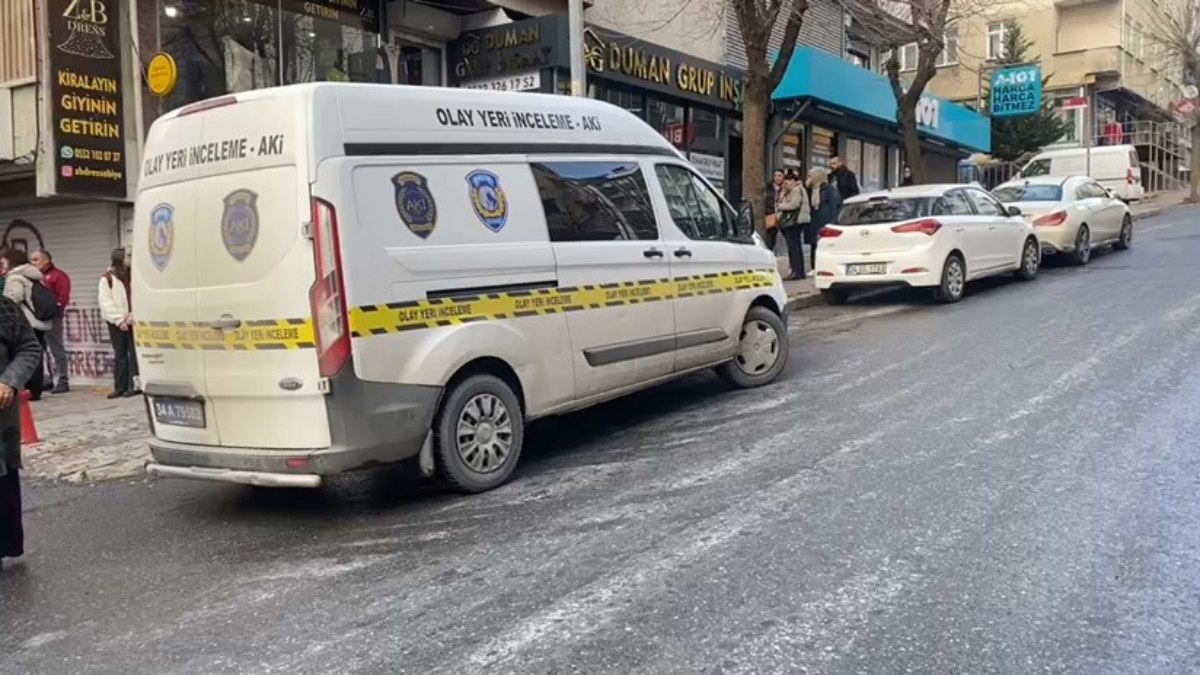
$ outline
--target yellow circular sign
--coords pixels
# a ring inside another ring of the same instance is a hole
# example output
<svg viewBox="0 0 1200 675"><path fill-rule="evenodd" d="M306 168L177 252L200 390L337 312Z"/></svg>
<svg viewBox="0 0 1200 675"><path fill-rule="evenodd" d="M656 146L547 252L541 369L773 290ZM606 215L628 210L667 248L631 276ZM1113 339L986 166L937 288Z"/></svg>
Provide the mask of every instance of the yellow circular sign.
<svg viewBox="0 0 1200 675"><path fill-rule="evenodd" d="M145 80L147 87L152 94L161 97L169 95L175 88L178 78L178 68L176 62L172 56L166 53L160 52L151 59L147 67Z"/></svg>

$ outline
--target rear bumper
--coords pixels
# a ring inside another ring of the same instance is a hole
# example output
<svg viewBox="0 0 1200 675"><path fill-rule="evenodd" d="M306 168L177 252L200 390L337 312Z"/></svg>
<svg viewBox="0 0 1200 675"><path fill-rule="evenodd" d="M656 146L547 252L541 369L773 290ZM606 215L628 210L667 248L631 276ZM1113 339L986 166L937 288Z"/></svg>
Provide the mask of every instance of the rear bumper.
<svg viewBox="0 0 1200 675"><path fill-rule="evenodd" d="M398 462L418 455L427 441L442 391L441 387L363 382L349 376L340 376L333 382L333 393L327 399L332 445L328 447L285 449L200 445L153 438L149 445L154 462L146 468L150 475L268 486L318 487L323 477Z"/></svg>
<svg viewBox="0 0 1200 675"><path fill-rule="evenodd" d="M833 289L849 289L894 286L937 286L940 282L942 260L930 254L930 248L920 248L910 252L891 253L873 257L864 257L861 253L841 254L823 252L819 245L816 266L815 287L820 290ZM887 263L887 273L879 275L847 276L846 271L850 263ZM906 273L905 270L921 270Z"/></svg>
<svg viewBox="0 0 1200 675"><path fill-rule="evenodd" d="M1056 254L1073 252L1075 239L1078 233L1078 228L1072 227L1041 227L1035 229L1043 254Z"/></svg>

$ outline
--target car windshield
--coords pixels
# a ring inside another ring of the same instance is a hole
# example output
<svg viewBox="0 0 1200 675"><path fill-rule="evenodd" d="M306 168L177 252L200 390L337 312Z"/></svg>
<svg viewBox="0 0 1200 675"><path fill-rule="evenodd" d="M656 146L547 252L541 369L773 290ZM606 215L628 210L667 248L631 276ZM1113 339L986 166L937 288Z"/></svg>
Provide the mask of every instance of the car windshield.
<svg viewBox="0 0 1200 675"><path fill-rule="evenodd" d="M1021 175L1027 177L1050 175L1051 161L1048 159L1040 159L1029 162L1021 171Z"/></svg>
<svg viewBox="0 0 1200 675"><path fill-rule="evenodd" d="M993 195L1003 203L1042 201L1049 202L1057 202L1062 200L1062 187L1058 185L1013 185L998 188L993 191Z"/></svg>
<svg viewBox="0 0 1200 675"><path fill-rule="evenodd" d="M925 197L923 198L881 198L844 205L839 213L837 224L846 226L865 225L903 221L919 218L931 215L933 199Z"/></svg>

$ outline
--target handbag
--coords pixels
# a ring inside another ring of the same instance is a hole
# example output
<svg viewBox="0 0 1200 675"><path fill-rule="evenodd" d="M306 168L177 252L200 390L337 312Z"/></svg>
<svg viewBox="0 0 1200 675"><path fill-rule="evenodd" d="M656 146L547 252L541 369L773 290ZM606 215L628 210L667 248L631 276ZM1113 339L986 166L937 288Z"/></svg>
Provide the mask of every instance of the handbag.
<svg viewBox="0 0 1200 675"><path fill-rule="evenodd" d="M796 225L798 217L798 210L783 211L779 218L779 227L785 229L790 228Z"/></svg>
<svg viewBox="0 0 1200 675"><path fill-rule="evenodd" d="M765 219L765 227L768 231L776 229L779 227L779 218L778 214L773 213L767 215Z"/></svg>

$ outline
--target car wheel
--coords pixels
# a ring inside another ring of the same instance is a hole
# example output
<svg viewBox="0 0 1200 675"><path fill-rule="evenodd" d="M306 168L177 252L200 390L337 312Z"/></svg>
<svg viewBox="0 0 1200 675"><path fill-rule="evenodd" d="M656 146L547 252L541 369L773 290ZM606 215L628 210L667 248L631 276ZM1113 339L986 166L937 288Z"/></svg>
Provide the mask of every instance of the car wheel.
<svg viewBox="0 0 1200 675"><path fill-rule="evenodd" d="M1114 250L1124 251L1129 249L1132 243L1133 227L1131 217L1126 215L1123 221L1118 240L1114 245Z"/></svg>
<svg viewBox="0 0 1200 675"><path fill-rule="evenodd" d="M740 333L737 348L732 360L718 367L717 372L723 379L741 388L752 388L771 383L785 367L789 353L789 340L786 325L776 313L764 307L751 307L744 320Z"/></svg>
<svg viewBox="0 0 1200 675"><path fill-rule="evenodd" d="M1030 237L1026 240L1023 250L1019 268L1016 273L1017 278L1024 281L1030 281L1036 278L1039 270L1040 262L1040 248L1038 242L1035 237Z"/></svg>
<svg viewBox="0 0 1200 675"><path fill-rule="evenodd" d="M829 305L841 305L847 303L849 293L843 290L828 289L820 291L822 299Z"/></svg>
<svg viewBox="0 0 1200 675"><path fill-rule="evenodd" d="M934 289L934 295L936 300L943 303L955 303L962 299L965 293L966 281L966 270L964 261L957 253L951 253L944 262L940 285Z"/></svg>
<svg viewBox="0 0 1200 675"><path fill-rule="evenodd" d="M435 424L435 450L438 475L447 486L454 490L467 493L478 493L498 487L511 476L520 457L523 441L524 421L520 403L510 386L494 375L481 374L471 376L457 383L445 396Z"/></svg>
<svg viewBox="0 0 1200 675"><path fill-rule="evenodd" d="M1086 225L1081 225L1075 241L1075 248L1072 257L1073 263L1077 265L1085 265L1091 260L1091 250L1090 231Z"/></svg>

